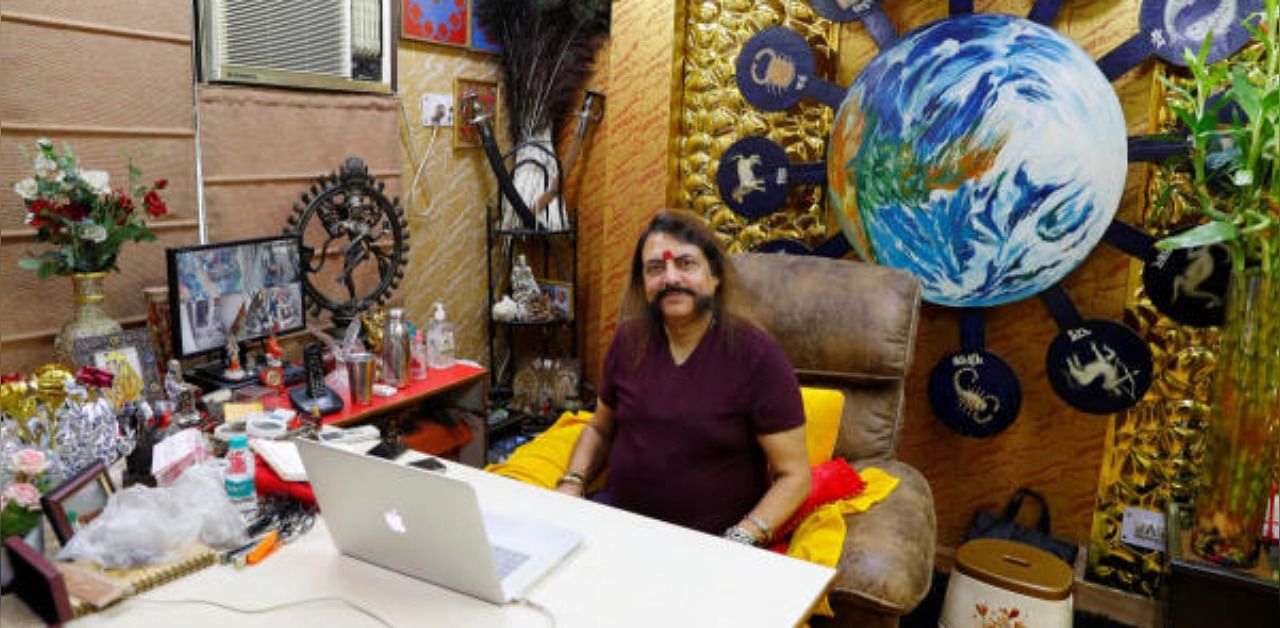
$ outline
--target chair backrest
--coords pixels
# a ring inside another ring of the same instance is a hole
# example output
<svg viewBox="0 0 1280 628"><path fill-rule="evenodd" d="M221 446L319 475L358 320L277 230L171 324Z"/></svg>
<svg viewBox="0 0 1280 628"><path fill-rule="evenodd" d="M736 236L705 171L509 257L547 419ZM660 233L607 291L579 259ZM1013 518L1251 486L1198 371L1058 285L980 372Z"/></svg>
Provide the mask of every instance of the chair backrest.
<svg viewBox="0 0 1280 628"><path fill-rule="evenodd" d="M835 454L852 460L894 457L902 423L905 379L913 357L921 290L917 278L901 270L859 262L818 257L750 253L731 256L760 323L778 340L791 361L801 383L841 389L846 398Z"/></svg>

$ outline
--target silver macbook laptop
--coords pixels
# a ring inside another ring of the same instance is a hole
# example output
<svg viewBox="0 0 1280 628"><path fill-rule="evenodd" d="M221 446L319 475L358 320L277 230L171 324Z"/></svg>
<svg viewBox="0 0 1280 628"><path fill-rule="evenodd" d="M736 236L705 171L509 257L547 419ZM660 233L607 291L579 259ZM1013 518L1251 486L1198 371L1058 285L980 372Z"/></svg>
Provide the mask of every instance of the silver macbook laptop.
<svg viewBox="0 0 1280 628"><path fill-rule="evenodd" d="M496 604L522 599L525 590L578 545L582 537L572 532L535 522L483 511L471 484L448 476L447 472L420 469L309 440L297 440L298 450L332 539L341 553Z"/></svg>

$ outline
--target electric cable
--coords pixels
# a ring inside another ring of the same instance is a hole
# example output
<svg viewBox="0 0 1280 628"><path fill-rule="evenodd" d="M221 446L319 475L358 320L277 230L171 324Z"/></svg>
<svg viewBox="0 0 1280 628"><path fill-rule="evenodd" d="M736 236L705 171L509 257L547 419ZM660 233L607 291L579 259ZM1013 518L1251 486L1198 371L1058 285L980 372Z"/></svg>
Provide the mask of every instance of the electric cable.
<svg viewBox="0 0 1280 628"><path fill-rule="evenodd" d="M395 628L394 625L372 611L356 603L344 598L327 596L325 597L309 598L258 608L242 608L210 600L190 599L161 600L142 597L130 598L134 601L145 602L155 604L201 604L243 614L257 614L268 613L292 607L321 602L336 602L347 605L356 611L369 617L380 624L389 628Z"/></svg>
<svg viewBox="0 0 1280 628"><path fill-rule="evenodd" d="M414 167L415 174L406 193L406 205L410 210L411 214L418 217L429 217L430 210L434 203L434 196L428 188L428 197L427 206L421 210L417 210L418 192L417 186L426 165L430 161L438 135L446 114L442 109L435 112L431 119L432 134L428 142L425 154L420 159L413 147L413 130L403 99L399 104L401 122L405 130L404 142L408 150L411 163Z"/></svg>
<svg viewBox="0 0 1280 628"><path fill-rule="evenodd" d="M518 599L518 602L535 610L548 619L551 628L556 628L557 624L556 618L553 612L548 608L526 597Z"/></svg>

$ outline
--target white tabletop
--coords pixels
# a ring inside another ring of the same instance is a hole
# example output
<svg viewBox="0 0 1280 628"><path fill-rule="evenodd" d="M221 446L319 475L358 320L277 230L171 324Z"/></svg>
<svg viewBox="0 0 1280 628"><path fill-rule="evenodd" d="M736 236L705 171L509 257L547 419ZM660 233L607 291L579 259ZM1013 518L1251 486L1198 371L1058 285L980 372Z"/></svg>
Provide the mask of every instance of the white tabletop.
<svg viewBox="0 0 1280 628"><path fill-rule="evenodd" d="M473 482L484 506L574 530L583 535L582 545L527 592L527 599L553 614L554 620L529 605L494 605L339 554L321 521L311 532L258 565L238 570L219 564L74 622L78 626L204 626L227 628L302 626L377 626L383 624L339 600L355 603L394 626L499 627L698 626L789 626L801 623L835 576L834 570L531 486L465 466L449 463L448 474ZM249 610L302 601L297 606L251 615L213 607L195 599Z"/></svg>

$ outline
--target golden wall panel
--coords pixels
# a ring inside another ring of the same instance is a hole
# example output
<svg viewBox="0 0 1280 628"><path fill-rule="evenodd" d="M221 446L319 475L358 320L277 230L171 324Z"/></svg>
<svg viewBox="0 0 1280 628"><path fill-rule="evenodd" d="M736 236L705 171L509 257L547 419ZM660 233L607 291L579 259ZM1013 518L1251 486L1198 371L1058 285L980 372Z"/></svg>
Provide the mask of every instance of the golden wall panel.
<svg viewBox="0 0 1280 628"><path fill-rule="evenodd" d="M675 206L691 209L708 219L732 252L751 250L768 240L782 238L802 241L811 246L819 245L835 228L828 219L821 186L803 186L793 191L782 208L768 217L752 220L734 213L722 202L715 183L721 154L736 141L747 136L765 136L784 148L792 163L821 162L834 111L809 99L784 112L762 112L749 105L740 94L734 79L737 54L753 34L772 26L782 26L802 35L814 50L817 75L835 79L837 26L817 16L806 4L791 2L743 2L736 0L692 0L686 4L682 56L676 148L677 161Z"/></svg>

